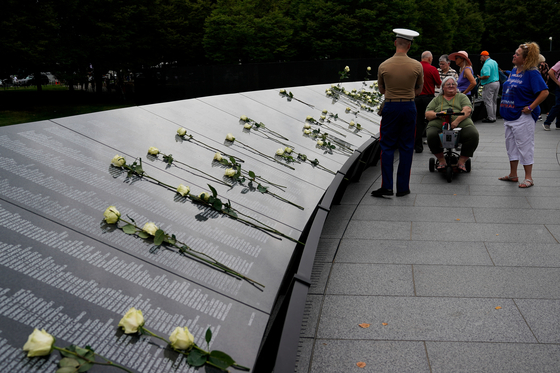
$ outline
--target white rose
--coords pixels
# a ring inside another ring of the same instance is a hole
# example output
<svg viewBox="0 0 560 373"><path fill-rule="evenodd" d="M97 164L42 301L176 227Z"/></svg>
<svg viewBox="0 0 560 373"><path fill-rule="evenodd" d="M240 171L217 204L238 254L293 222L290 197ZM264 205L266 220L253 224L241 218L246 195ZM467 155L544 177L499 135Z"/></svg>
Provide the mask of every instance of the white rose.
<svg viewBox="0 0 560 373"><path fill-rule="evenodd" d="M276 150L276 155L282 156L284 153L284 149L280 148Z"/></svg>
<svg viewBox="0 0 560 373"><path fill-rule="evenodd" d="M118 326L123 328L125 334L130 334L138 332L138 328L143 326L145 322L143 315L141 310L137 310L133 307L131 307L119 322Z"/></svg>
<svg viewBox="0 0 560 373"><path fill-rule="evenodd" d="M177 189L177 193L184 197L184 196L189 194L190 190L190 188L189 187L182 184L180 184Z"/></svg>
<svg viewBox="0 0 560 373"><path fill-rule="evenodd" d="M248 117L244 115L243 115L239 118L243 121L248 121Z"/></svg>
<svg viewBox="0 0 560 373"><path fill-rule="evenodd" d="M327 118L323 115L321 115L320 118L321 120L325 120Z"/></svg>
<svg viewBox="0 0 560 373"><path fill-rule="evenodd" d="M307 135L311 134L311 131L309 129L305 129L304 132L304 134L308 134Z"/></svg>
<svg viewBox="0 0 560 373"><path fill-rule="evenodd" d="M235 176L237 172L236 170L232 168L229 168L225 170L225 176L230 177L231 177Z"/></svg>
<svg viewBox="0 0 560 373"><path fill-rule="evenodd" d="M126 163L125 158L118 155L115 155L111 161L113 165L117 167L121 167L125 165Z"/></svg>
<svg viewBox="0 0 560 373"><path fill-rule="evenodd" d="M327 110L323 110L322 112L323 114L327 114L329 112Z"/></svg>
<svg viewBox="0 0 560 373"><path fill-rule="evenodd" d="M105 210L104 215L104 219L108 224L112 224L117 223L121 215L119 211L114 207L116 206L110 206Z"/></svg>
<svg viewBox="0 0 560 373"><path fill-rule="evenodd" d="M311 125L307 123L305 123L304 126L305 129L310 129L311 127Z"/></svg>
<svg viewBox="0 0 560 373"><path fill-rule="evenodd" d="M234 134L228 133L226 136L226 140L230 141L234 141L235 139L236 138L232 135Z"/></svg>
<svg viewBox="0 0 560 373"><path fill-rule="evenodd" d="M280 92L282 94L284 94L286 92L285 89L281 89Z"/></svg>
<svg viewBox="0 0 560 373"><path fill-rule="evenodd" d="M327 95L332 95L332 91L331 90L327 90Z"/></svg>
<svg viewBox="0 0 560 373"><path fill-rule="evenodd" d="M318 146L323 146L323 144L324 144L322 140L318 140L317 143Z"/></svg>
<svg viewBox="0 0 560 373"><path fill-rule="evenodd" d="M251 129L252 127L253 126L249 123L246 123L244 126L245 129Z"/></svg>
<svg viewBox="0 0 560 373"><path fill-rule="evenodd" d="M347 66L343 69L347 72L351 71L350 70L349 66Z"/></svg>
<svg viewBox="0 0 560 373"><path fill-rule="evenodd" d="M213 158L213 160L220 161L222 160L222 156L220 152L216 152Z"/></svg>
<svg viewBox="0 0 560 373"><path fill-rule="evenodd" d="M148 149L148 153L152 155L156 155L159 154L159 149L155 147L151 147Z"/></svg>
<svg viewBox="0 0 560 373"><path fill-rule="evenodd" d="M307 116L306 119L307 121L311 121L313 119L312 116Z"/></svg>
<svg viewBox="0 0 560 373"><path fill-rule="evenodd" d="M352 121L348 124L351 126L355 126L355 122L353 121Z"/></svg>
<svg viewBox="0 0 560 373"><path fill-rule="evenodd" d="M177 130L177 134L180 136L182 136L186 135L186 131L187 132L185 128L181 128Z"/></svg>
<svg viewBox="0 0 560 373"><path fill-rule="evenodd" d="M201 193L200 193L198 197L199 197L199 199L206 201L208 201L210 196L207 192L203 192Z"/></svg>
<svg viewBox="0 0 560 373"><path fill-rule="evenodd" d="M170 336L169 339L171 345L174 349L183 350L190 350L194 345L194 337L189 331L187 327L176 327Z"/></svg>
<svg viewBox="0 0 560 373"><path fill-rule="evenodd" d="M53 348L55 340L53 336L48 333L43 329L41 331L35 328L31 335L30 334L27 341L23 347L23 351L28 351L27 357L45 356L50 354Z"/></svg>
<svg viewBox="0 0 560 373"><path fill-rule="evenodd" d="M153 223L151 222L147 222L142 229L145 232L153 236L155 236L156 233L159 228Z"/></svg>
<svg viewBox="0 0 560 373"><path fill-rule="evenodd" d="M371 67L368 66L367 69L367 71L371 71Z"/></svg>
<svg viewBox="0 0 560 373"><path fill-rule="evenodd" d="M351 109L352 108L348 107L346 109L347 112L351 111Z"/></svg>
<svg viewBox="0 0 560 373"><path fill-rule="evenodd" d="M290 154L292 152L292 148L288 147L287 146L284 150L284 152Z"/></svg>

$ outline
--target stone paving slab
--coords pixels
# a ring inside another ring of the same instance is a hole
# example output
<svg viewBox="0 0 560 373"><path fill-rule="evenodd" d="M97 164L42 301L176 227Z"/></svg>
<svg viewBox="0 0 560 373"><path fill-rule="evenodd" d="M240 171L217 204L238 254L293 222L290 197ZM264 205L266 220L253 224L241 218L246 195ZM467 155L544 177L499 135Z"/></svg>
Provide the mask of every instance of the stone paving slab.
<svg viewBox="0 0 560 373"><path fill-rule="evenodd" d="M507 208L513 205L517 206L519 209L530 208L532 207L524 196L515 197L509 196L505 197L495 196L459 196L439 195L432 194L430 195L418 195L415 202L415 206L427 206L434 207L434 206L464 208L468 207Z"/></svg>
<svg viewBox="0 0 560 373"><path fill-rule="evenodd" d="M515 299L515 302L526 321L539 342L540 343L553 343L560 344L560 300L528 299Z"/></svg>
<svg viewBox="0 0 560 373"><path fill-rule="evenodd" d="M451 372L464 373L482 372L493 373L510 373L514 372L523 373L535 372L544 373L555 373L559 371L560 361L560 346L556 345L525 344L515 343L498 343L426 342L426 346L432 373L447 373Z"/></svg>
<svg viewBox="0 0 560 373"><path fill-rule="evenodd" d="M547 243L557 243L556 239L548 229L543 225L509 224L468 223L440 223L412 222L411 240L429 240L473 241L498 242L524 242ZM355 236L348 236L350 237L359 238ZM352 226L352 220L349 225Z"/></svg>
<svg viewBox="0 0 560 373"><path fill-rule="evenodd" d="M536 343L536 340L512 299L425 297L356 296L325 295L316 338L348 339L361 340L442 341L512 342ZM358 326L362 323L372 324L369 328L364 329ZM497 310L498 305L503 308Z"/></svg>
<svg viewBox="0 0 560 373"><path fill-rule="evenodd" d="M409 265L365 264L333 263L328 286L324 294L372 295L381 295L414 296L414 291L412 267Z"/></svg>
<svg viewBox="0 0 560 373"><path fill-rule="evenodd" d="M468 266L448 266L414 265L414 275L416 294L420 296L480 297L505 298L560 298L560 268L514 267Z"/></svg>
<svg viewBox="0 0 560 373"><path fill-rule="evenodd" d="M368 240L344 238L340 243L340 247L336 257L336 262L357 263L418 264L470 265L494 265L483 242L460 242L393 240Z"/></svg>
<svg viewBox="0 0 560 373"><path fill-rule="evenodd" d="M310 372L319 373L335 372L339 373L358 372L363 373L367 372L412 373L429 373L430 369L427 360L425 347L423 342L392 341L369 341L335 340L318 339L315 344L314 354ZM355 364L359 362L367 363L364 368L359 368Z"/></svg>
<svg viewBox="0 0 560 373"><path fill-rule="evenodd" d="M517 243L485 243L486 247L493 263L497 266L503 266L538 267L553 267L560 268L560 245L556 244Z"/></svg>
<svg viewBox="0 0 560 373"><path fill-rule="evenodd" d="M478 223L504 223L521 224L529 222L532 224L539 224L556 223L560 217L558 211L553 209L534 208L530 209L504 208L497 209L495 208L478 208L473 208L474 213L474 217Z"/></svg>
<svg viewBox="0 0 560 373"><path fill-rule="evenodd" d="M390 221L439 221L446 222L458 220L465 222L475 222L475 220L472 208L466 207L461 208L453 207L420 207L412 209L406 206L394 206L380 207L375 209L370 206L361 205L357 208L355 213L352 218L354 220L362 220L375 221L379 220Z"/></svg>

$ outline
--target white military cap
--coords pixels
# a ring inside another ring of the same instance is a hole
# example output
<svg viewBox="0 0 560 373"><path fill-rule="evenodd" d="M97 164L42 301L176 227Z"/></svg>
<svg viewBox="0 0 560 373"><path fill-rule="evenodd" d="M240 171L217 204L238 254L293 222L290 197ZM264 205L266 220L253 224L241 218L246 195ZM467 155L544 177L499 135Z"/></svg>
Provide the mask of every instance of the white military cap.
<svg viewBox="0 0 560 373"><path fill-rule="evenodd" d="M407 29L399 28L393 29L393 32L396 33L396 37L405 39L411 41L414 39L412 38L419 36L419 33L415 31Z"/></svg>

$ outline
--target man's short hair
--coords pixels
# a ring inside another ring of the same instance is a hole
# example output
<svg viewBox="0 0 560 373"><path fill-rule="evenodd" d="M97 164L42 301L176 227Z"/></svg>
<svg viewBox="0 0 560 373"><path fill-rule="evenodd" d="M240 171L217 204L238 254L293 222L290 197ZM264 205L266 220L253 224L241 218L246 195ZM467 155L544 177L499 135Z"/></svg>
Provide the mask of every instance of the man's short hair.
<svg viewBox="0 0 560 373"><path fill-rule="evenodd" d="M399 47L405 48L409 46L412 42L409 40L408 40L401 38L396 38L395 41L396 41L396 45Z"/></svg>
<svg viewBox="0 0 560 373"><path fill-rule="evenodd" d="M422 61L423 60L428 58L432 58L432 53L429 51L424 51L421 56Z"/></svg>

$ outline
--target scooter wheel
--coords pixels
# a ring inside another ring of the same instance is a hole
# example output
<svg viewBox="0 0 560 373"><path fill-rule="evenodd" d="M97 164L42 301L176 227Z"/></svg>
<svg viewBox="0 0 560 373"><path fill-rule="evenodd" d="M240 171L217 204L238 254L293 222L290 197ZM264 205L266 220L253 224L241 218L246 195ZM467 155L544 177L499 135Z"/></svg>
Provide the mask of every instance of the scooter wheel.
<svg viewBox="0 0 560 373"><path fill-rule="evenodd" d="M450 183L452 181L453 175L453 169L452 167L448 165L446 168L446 178L448 183Z"/></svg>

